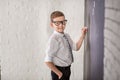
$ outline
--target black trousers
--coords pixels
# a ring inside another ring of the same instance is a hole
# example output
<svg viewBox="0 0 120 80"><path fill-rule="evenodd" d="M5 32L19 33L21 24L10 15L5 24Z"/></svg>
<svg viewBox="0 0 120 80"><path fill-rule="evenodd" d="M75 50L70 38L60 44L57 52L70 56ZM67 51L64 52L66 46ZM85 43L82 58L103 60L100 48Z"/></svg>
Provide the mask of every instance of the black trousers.
<svg viewBox="0 0 120 80"><path fill-rule="evenodd" d="M70 79L71 71L70 67L72 66L65 67L55 66L63 73L63 77L62 75L61 79L59 79L57 75L52 71L51 72L52 80L68 80Z"/></svg>

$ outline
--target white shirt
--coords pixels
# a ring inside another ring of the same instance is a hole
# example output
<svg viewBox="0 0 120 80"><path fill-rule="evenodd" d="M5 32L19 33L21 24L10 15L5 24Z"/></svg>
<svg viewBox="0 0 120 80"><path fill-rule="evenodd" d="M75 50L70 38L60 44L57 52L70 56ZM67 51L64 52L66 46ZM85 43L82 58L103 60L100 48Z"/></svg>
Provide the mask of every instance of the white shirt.
<svg viewBox="0 0 120 80"><path fill-rule="evenodd" d="M54 32L51 36L49 40L48 45L46 51L45 63L46 62L53 62L54 64L55 65L63 67L64 65L64 67L67 66L71 65L73 61L72 60L73 55L71 55L71 53L69 49L68 43L64 37L63 38L64 34L67 38L72 49L73 50L77 50L76 45L72 40L68 34L66 33L63 34L55 31Z"/></svg>

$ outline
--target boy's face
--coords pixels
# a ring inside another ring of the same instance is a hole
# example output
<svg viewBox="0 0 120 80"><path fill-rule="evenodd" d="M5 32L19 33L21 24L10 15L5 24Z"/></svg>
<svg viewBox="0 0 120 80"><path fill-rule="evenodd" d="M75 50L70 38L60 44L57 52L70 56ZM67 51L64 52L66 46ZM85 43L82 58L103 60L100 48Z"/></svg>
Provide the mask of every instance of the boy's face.
<svg viewBox="0 0 120 80"><path fill-rule="evenodd" d="M55 30L58 32L63 33L64 33L64 30L66 25L67 19L66 21L64 16L61 16L59 17L54 18L52 22L51 21L51 25L54 29Z"/></svg>

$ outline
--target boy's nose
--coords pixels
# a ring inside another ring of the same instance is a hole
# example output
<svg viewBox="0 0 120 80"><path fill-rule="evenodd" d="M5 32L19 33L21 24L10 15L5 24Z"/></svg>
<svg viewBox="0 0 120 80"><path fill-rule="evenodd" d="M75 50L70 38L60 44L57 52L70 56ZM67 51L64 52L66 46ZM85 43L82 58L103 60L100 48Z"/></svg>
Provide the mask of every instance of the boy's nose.
<svg viewBox="0 0 120 80"><path fill-rule="evenodd" d="M59 23L61 24L58 26L62 27L63 25L63 23Z"/></svg>

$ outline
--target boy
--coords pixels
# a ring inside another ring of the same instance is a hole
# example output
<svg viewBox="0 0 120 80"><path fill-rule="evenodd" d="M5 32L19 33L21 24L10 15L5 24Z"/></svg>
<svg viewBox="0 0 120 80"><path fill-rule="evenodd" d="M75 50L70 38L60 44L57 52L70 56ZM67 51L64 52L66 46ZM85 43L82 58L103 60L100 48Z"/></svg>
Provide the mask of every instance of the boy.
<svg viewBox="0 0 120 80"><path fill-rule="evenodd" d="M80 38L76 44L75 44L67 33L64 33L64 31L67 21L65 18L64 14L62 12L58 11L54 11L51 15L51 26L54 30L54 32L51 36L49 40L48 49L47 47L46 53L45 62L47 65L51 70L51 72L52 80L69 80L71 72L70 68L73 61L73 57L72 50L76 50L75 51L79 50L81 46L84 39L85 35L87 31L87 28L85 27L82 28L82 36L81 34Z"/></svg>

